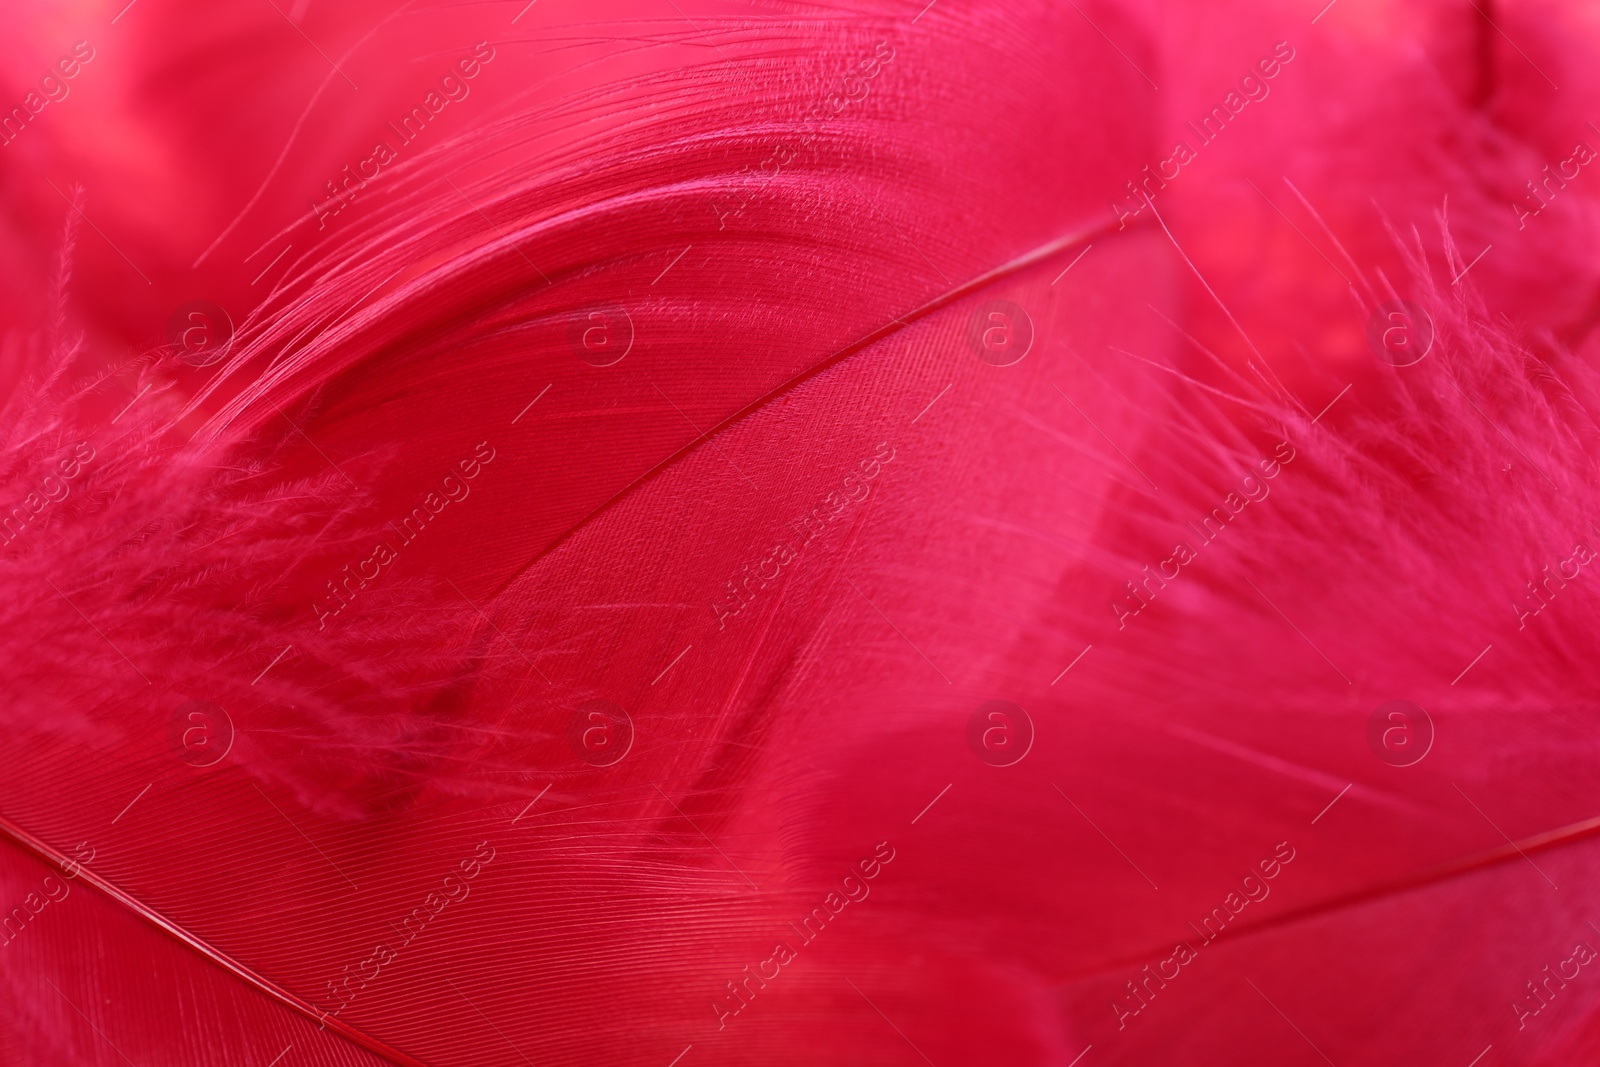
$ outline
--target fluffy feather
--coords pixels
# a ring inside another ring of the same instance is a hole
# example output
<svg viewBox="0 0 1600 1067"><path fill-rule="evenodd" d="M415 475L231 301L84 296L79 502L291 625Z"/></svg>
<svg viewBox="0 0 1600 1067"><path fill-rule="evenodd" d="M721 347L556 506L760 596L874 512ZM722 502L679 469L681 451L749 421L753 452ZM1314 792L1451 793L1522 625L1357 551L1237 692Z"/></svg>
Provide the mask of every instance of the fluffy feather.
<svg viewBox="0 0 1600 1067"><path fill-rule="evenodd" d="M6 1062L555 1064L1339 1062L1579 1062L1595 1049L1589 972L1530 990L1588 939L1595 602L1577 546L1595 543L1588 173L1519 230L1504 187L1581 133L1593 20L1573 6L1337 5L1308 26L1264 5L871 4L857 10L521 6L205 12L140 0L62 100L1 152L33 153L6 179L18 285L9 301L0 485L27 521L0 553L12 699L0 713L0 907L19 906L0 952ZM201 373L155 345L171 307L198 294L228 305L239 326L225 362ZM1162 187L1125 188L1251 69L1272 85ZM1368 745L1373 711L1397 698L1426 708L1436 736L1423 762L1394 767ZM1374 360L1365 331L1382 304L1403 298L1431 324L1432 349L1409 367ZM1027 710L1032 747L1005 767L970 744L974 710L997 699ZM330 179L419 101L431 116L376 172L329 199ZM1033 343L1018 362L983 348L994 300L1025 308ZM220 762L185 741L189 700L221 707L235 732ZM1399 163L1384 116L1400 102L1413 134ZM219 61L249 41L267 47L258 69ZM210 137L218 150L180 172L171 159Z"/></svg>

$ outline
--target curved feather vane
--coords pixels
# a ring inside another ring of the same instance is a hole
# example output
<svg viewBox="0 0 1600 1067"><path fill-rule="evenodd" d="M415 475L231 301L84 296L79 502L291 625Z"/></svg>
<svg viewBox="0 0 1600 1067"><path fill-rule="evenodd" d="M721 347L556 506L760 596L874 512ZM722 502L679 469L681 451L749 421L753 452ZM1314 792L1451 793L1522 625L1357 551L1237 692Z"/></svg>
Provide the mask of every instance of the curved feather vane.
<svg viewBox="0 0 1600 1067"><path fill-rule="evenodd" d="M1338 0L1333 4L1095 2L437 4L135 0L71 10L23 4L4 55L5 286L0 286L0 659L13 683L0 711L0 1063L487 1065L1365 1063L1570 1064L1600 1056L1595 765L1597 466L1595 18L1580 4Z"/></svg>

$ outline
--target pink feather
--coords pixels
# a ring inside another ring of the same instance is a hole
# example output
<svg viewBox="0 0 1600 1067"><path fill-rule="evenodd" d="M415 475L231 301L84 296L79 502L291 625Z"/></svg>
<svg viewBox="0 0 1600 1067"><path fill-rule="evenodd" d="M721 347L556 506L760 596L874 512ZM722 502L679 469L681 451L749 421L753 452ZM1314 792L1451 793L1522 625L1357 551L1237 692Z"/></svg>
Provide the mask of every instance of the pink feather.
<svg viewBox="0 0 1600 1067"><path fill-rule="evenodd" d="M6 249L0 293L0 659L14 683L0 713L0 1064L476 1064L1571 1064L1599 1056L1594 799L1596 465L1594 60L1600 23L1573 1L1187 5L1135 0L778 4L202 5L140 0L71 11L21 4L1 53Z"/></svg>

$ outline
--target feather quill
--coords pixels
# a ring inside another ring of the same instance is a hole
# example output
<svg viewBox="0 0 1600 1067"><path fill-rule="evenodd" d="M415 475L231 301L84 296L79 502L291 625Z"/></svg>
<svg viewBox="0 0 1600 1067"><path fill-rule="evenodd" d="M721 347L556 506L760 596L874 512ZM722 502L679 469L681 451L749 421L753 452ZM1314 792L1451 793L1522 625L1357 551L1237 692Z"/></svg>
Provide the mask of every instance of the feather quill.
<svg viewBox="0 0 1600 1067"><path fill-rule="evenodd" d="M0 452L2 658L13 693L0 708L0 1058L15 1063L482 1064L1368 1062L1580 1062L1595 1049L1586 885L1594 859L1591 563L1595 557L1591 194L1578 176L1529 223L1502 202L1506 184L1578 137L1594 28L1574 4L1521 8L1344 2L1308 25L1267 5L1068 4L646 5L218 9L146 0L95 25L97 58L5 148L9 256ZM226 348L189 362L158 342L173 308L199 297L227 309ZM1173 142L1215 104L1225 113L1172 177ZM1379 344L1395 307L1425 356L1409 363ZM1414 141L1399 164L1378 121L1399 99ZM55 41L58 17L27 8L28 41ZM36 45L7 51L7 72L33 70Z"/></svg>

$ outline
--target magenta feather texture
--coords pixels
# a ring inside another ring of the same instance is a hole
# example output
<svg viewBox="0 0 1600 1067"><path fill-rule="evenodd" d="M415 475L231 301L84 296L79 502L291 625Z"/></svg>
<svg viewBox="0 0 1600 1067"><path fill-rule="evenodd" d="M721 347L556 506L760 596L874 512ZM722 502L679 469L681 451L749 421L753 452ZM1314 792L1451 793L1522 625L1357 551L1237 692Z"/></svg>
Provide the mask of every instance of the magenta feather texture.
<svg viewBox="0 0 1600 1067"><path fill-rule="evenodd" d="M709 1065L1580 1064L1600 1058L1597 751L1600 200L1600 19L1574 0L1371 0L1193 5L1164 0L484 3L126 0L61 7L25 2L0 48L0 272L0 770L0 1063L36 1065Z"/></svg>

